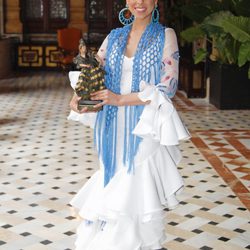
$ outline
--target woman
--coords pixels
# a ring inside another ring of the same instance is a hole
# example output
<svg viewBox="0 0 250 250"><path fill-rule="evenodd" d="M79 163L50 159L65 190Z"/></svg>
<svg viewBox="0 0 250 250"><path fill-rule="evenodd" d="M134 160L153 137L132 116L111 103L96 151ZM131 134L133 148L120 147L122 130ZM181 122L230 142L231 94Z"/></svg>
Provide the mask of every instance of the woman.
<svg viewBox="0 0 250 250"><path fill-rule="evenodd" d="M174 195L183 188L183 182L176 166L180 160L180 153L176 145L180 139L187 139L189 135L176 112L170 99L175 93L177 88L178 66L178 50L175 32L169 28L164 28L158 22L157 0L127 0L127 6L120 13L120 21L126 25L122 28L113 30L104 41L98 53L103 62L106 73L105 78L106 90L98 91L92 94L92 100L102 100L96 107L103 106L103 111L98 112L95 121L95 143L100 161L100 170L96 172L72 200L71 204L79 209L79 213L83 220L77 230L76 250L146 250L161 249L165 239L164 208L174 208L178 203ZM79 112L77 107L78 96L74 96L69 104L72 110L69 118L89 123L87 110L83 109ZM133 16L126 18L127 7ZM75 111L80 113L81 118L77 118Z"/></svg>

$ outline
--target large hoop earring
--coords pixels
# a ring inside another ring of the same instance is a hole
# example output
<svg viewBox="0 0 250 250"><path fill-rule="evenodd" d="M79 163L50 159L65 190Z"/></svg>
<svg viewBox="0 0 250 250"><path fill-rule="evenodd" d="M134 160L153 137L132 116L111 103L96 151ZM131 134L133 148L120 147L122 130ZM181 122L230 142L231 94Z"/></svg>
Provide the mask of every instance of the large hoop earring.
<svg viewBox="0 0 250 250"><path fill-rule="evenodd" d="M133 14L129 11L128 5L126 3L126 7L122 9L119 13L119 20L124 26L131 25L133 22L135 18Z"/></svg>
<svg viewBox="0 0 250 250"><path fill-rule="evenodd" d="M159 12L157 8L158 7L157 4L152 12L151 21L151 22L155 23L159 22L159 15L160 17Z"/></svg>

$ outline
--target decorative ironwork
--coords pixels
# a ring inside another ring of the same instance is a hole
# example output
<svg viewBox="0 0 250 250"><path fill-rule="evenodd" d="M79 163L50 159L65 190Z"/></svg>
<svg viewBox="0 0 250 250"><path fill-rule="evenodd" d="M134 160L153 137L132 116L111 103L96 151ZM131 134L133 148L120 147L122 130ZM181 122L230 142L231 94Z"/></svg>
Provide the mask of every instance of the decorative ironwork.
<svg viewBox="0 0 250 250"><path fill-rule="evenodd" d="M89 7L89 17L92 18L106 18L107 16L107 10L106 12L107 8L106 3L105 1L95 0L90 0Z"/></svg>
<svg viewBox="0 0 250 250"><path fill-rule="evenodd" d="M25 12L26 18L31 19L33 19L42 18L44 14L44 10L43 1L41 0L26 0L26 7Z"/></svg>
<svg viewBox="0 0 250 250"><path fill-rule="evenodd" d="M40 46L19 46L18 49L18 66L23 67L40 67L43 65L43 61L42 54L43 48Z"/></svg>
<svg viewBox="0 0 250 250"><path fill-rule="evenodd" d="M58 29L63 28L68 26L69 20L70 10L69 12L70 6L70 0L20 0L21 14L21 18L23 25L23 30L24 34L52 33L55 33Z"/></svg>
<svg viewBox="0 0 250 250"><path fill-rule="evenodd" d="M60 58L61 54L57 46L52 46L54 45L49 46L49 45L45 47L45 67L53 68L58 67L59 67L60 63Z"/></svg>
<svg viewBox="0 0 250 250"><path fill-rule="evenodd" d="M50 3L50 9L49 7L50 14L50 18L66 19L67 17L67 4L66 0L51 0Z"/></svg>
<svg viewBox="0 0 250 250"><path fill-rule="evenodd" d="M120 23L118 18L120 10L124 8L126 4L126 0L85 0L85 4L86 10L85 15L85 19L88 24L87 42L90 44L100 45L103 40L110 31L115 28L123 26Z"/></svg>
<svg viewBox="0 0 250 250"><path fill-rule="evenodd" d="M59 68L60 62L60 52L57 46L58 45L31 45L20 44L18 47L17 51L18 55L18 65L16 65L20 68L33 68L52 69Z"/></svg>

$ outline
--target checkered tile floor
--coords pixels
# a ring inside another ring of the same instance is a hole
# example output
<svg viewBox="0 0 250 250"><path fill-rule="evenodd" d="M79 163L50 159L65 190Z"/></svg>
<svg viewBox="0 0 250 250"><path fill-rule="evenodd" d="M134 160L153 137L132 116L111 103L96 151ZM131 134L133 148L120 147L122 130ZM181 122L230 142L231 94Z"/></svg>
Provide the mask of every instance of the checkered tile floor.
<svg viewBox="0 0 250 250"><path fill-rule="evenodd" d="M93 150L91 129L66 120L69 109L68 105L72 92L68 85L67 77L59 73L41 73L0 80L0 237L0 250L66 250L74 249L75 230L80 221L68 203L84 183L98 169L97 156ZM166 231L168 238L165 246L170 250L192 250L197 249L208 250L212 249L227 250L250 249L250 200L249 196L250 182L250 111L220 111L203 101L191 100L186 99L183 93L179 92L174 101L184 122L192 133L192 139L179 145L184 156L179 168L187 186L179 197L181 203L179 207L174 210L166 212L168 220Z"/></svg>

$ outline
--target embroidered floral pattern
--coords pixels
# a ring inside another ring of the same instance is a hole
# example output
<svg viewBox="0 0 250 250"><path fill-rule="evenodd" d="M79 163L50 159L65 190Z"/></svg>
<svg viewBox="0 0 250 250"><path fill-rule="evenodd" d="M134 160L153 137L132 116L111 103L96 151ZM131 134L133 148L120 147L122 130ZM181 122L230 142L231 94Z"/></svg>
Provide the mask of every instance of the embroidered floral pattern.
<svg viewBox="0 0 250 250"><path fill-rule="evenodd" d="M171 98L175 95L178 85L178 78L179 56L179 52L175 33L173 29L166 29L165 32L165 43L162 61L161 66L161 81L157 86L160 92L167 96L167 97Z"/></svg>
<svg viewBox="0 0 250 250"><path fill-rule="evenodd" d="M172 57L173 58L178 61L179 61L179 56L180 58L179 53L179 51L176 51L171 55Z"/></svg>

